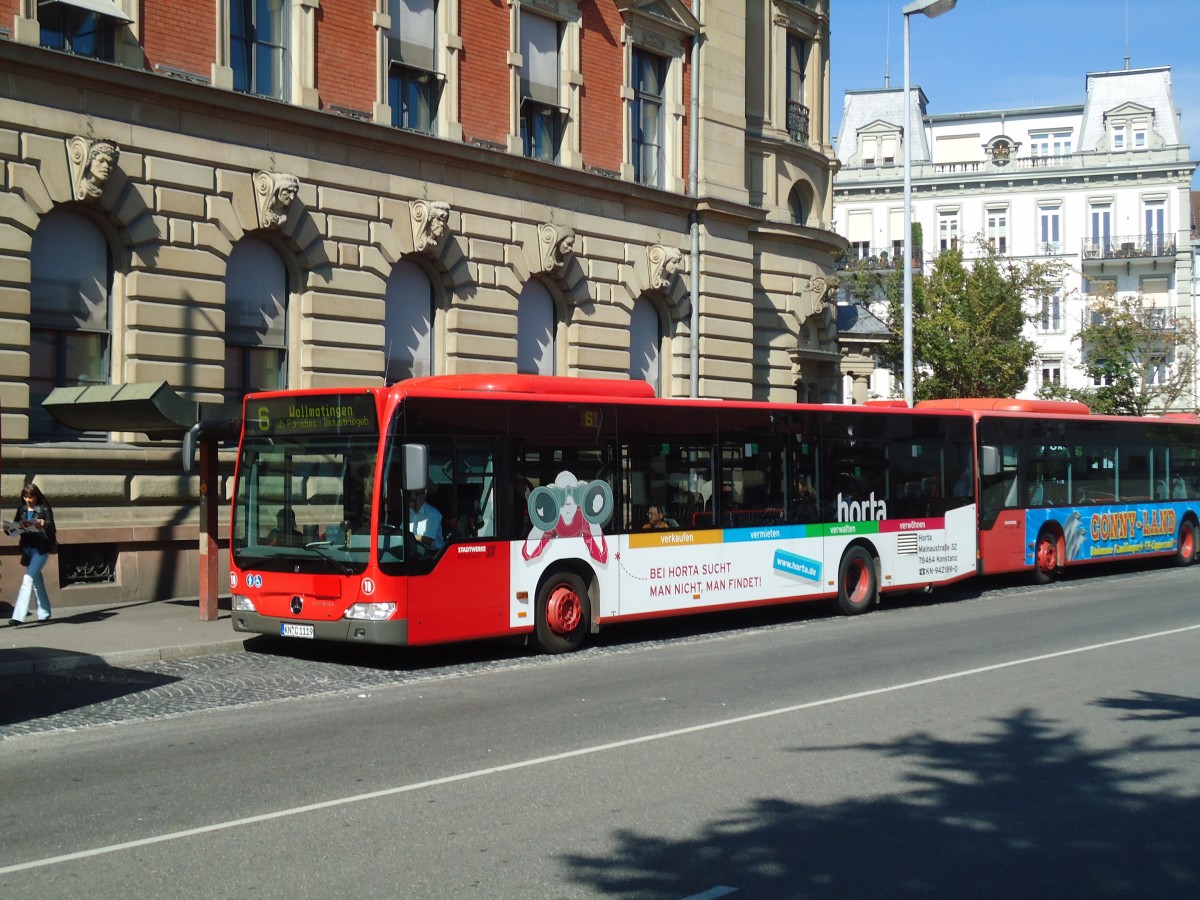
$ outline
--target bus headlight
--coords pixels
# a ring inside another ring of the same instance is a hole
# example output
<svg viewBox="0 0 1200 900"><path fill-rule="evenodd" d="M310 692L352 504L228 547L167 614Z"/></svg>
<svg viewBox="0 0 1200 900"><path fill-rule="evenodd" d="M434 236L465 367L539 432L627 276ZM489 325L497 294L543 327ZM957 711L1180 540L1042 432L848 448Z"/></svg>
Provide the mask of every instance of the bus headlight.
<svg viewBox="0 0 1200 900"><path fill-rule="evenodd" d="M357 603L348 608L344 616L345 618L372 621L382 621L391 618L396 610L396 602L376 602L374 603Z"/></svg>
<svg viewBox="0 0 1200 900"><path fill-rule="evenodd" d="M255 606L249 597L235 594L232 594L232 611L249 612L256 612Z"/></svg>

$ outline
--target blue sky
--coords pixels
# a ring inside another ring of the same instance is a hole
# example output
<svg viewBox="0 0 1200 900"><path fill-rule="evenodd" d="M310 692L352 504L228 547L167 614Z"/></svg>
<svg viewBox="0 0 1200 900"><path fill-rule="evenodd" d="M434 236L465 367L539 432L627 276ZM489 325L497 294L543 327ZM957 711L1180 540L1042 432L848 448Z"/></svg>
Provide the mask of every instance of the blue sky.
<svg viewBox="0 0 1200 900"><path fill-rule="evenodd" d="M915 14L911 21L911 83L924 89L932 114L1018 107L1084 103L1086 73L1124 69L1127 37L1131 68L1171 66L1174 100L1180 111L1184 139L1190 144L1192 160L1200 157L1200 25L1195 3L1176 0L958 0L957 7L935 19ZM845 91L882 88L890 51L890 86L904 87L902 6L909 0L831 0L831 128L836 137ZM1193 180L1193 189L1200 189L1200 173Z"/></svg>

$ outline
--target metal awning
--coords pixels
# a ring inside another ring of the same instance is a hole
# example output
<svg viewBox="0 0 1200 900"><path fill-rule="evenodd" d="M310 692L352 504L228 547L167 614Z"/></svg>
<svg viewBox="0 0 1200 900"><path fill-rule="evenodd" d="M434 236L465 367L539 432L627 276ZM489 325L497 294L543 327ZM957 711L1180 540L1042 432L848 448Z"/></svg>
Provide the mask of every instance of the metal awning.
<svg viewBox="0 0 1200 900"><path fill-rule="evenodd" d="M197 425L221 417L240 420L240 407L236 404L209 404L185 399L165 382L151 383L110 384L55 388L42 404L51 417L67 427L89 432L135 432L162 439L181 438Z"/></svg>
<svg viewBox="0 0 1200 900"><path fill-rule="evenodd" d="M126 14L113 0L50 0L50 2L58 2L115 19L124 23L130 23L134 20ZM47 0L41 0L40 5L46 5Z"/></svg>

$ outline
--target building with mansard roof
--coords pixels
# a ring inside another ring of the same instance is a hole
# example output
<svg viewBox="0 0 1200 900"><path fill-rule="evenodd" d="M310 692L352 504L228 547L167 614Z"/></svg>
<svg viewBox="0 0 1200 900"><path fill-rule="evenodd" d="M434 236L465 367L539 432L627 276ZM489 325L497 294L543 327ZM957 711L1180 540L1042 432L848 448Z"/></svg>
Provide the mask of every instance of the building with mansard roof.
<svg viewBox="0 0 1200 900"><path fill-rule="evenodd" d="M428 373L523 372L648 380L662 396L832 400L839 391L837 322L827 277L846 243L833 229L832 173L836 164L829 133L829 0L511 0L279 0L0 0L0 400L3 410L3 500L15 503L23 480L36 480L55 504L62 548L46 573L57 602L73 605L196 595L198 481L182 473L179 435L153 441L124 419L95 418L86 432L64 427L42 404L60 387L162 385L189 403L234 402L255 389L381 384ZM14 591L16 544L0 549L4 592ZM220 454L225 495L232 450Z"/></svg>
<svg viewBox="0 0 1200 900"><path fill-rule="evenodd" d="M835 227L851 243L847 260L886 269L903 265L903 171L906 152L912 169L912 220L919 228L922 245L914 254L914 265L928 270L936 253L961 244L967 257L979 252L978 238L1011 258L1061 260L1070 270L1057 293L1039 301L1027 334L1039 347L1024 394L1031 397L1046 381L1081 387L1089 385L1079 367L1085 351L1075 338L1089 313L1089 297L1110 285L1118 294L1140 294L1153 318L1165 328L1197 328L1193 264L1188 247L1189 185L1196 167L1180 131L1180 113L1173 101L1169 66L1087 74L1080 104L932 115L921 87L911 89L912 140L904 141L905 102L903 89L848 91L836 147L841 167L835 179ZM889 372L876 371L871 392L883 396L898 393ZM1164 360L1148 377L1159 377L1176 360ZM1195 393L1186 404L1195 407Z"/></svg>

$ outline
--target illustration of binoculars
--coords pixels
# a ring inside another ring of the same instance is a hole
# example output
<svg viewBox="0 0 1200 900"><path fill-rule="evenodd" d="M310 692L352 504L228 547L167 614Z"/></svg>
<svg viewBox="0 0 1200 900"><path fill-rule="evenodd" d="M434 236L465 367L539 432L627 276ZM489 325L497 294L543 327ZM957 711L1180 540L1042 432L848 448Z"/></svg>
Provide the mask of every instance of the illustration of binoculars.
<svg viewBox="0 0 1200 900"><path fill-rule="evenodd" d="M528 510L532 524L544 532L552 531L560 520L562 509L569 497L575 502L585 520L590 524L601 526L611 518L614 510L614 501L611 488L606 481L598 480L590 482L583 482L567 487L559 485L544 485L533 489L528 496Z"/></svg>

